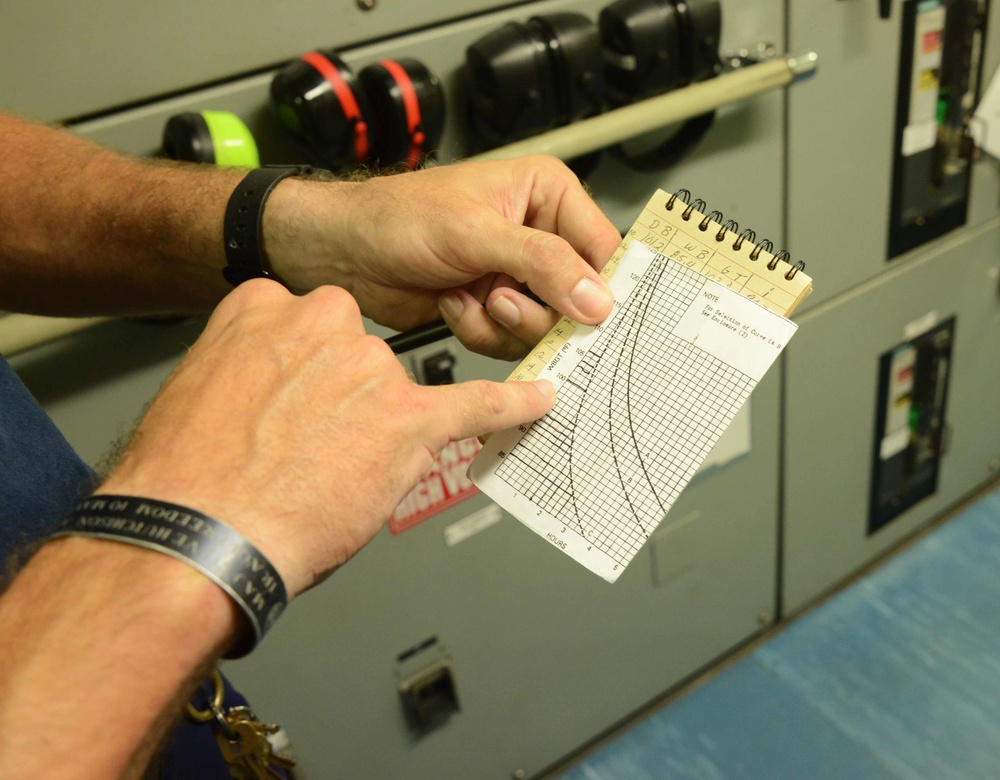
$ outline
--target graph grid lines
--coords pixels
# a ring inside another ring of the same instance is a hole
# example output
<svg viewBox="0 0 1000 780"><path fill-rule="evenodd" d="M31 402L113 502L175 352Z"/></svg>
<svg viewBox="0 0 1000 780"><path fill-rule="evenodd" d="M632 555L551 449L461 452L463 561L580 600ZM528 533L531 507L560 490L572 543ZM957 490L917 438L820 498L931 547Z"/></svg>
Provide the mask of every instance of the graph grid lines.
<svg viewBox="0 0 1000 780"><path fill-rule="evenodd" d="M497 477L593 546L624 566L632 559L670 508L755 386L755 380L674 333L675 325L705 287L704 275L658 255L590 350L563 381L556 408L532 425L494 470Z"/></svg>

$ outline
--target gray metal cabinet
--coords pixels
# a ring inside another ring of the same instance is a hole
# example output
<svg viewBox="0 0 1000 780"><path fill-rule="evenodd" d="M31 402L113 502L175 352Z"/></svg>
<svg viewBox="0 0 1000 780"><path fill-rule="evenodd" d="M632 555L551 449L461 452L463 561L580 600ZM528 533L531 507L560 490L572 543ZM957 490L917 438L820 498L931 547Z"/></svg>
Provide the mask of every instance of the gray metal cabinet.
<svg viewBox="0 0 1000 780"><path fill-rule="evenodd" d="M799 331L786 353L783 566L783 605L786 613L798 610L995 476L1000 468L1000 424L995 391L1000 381L1000 298L997 291L1000 268L1000 222L996 219L943 240L936 248L803 315ZM953 317L956 322L946 419L949 430L937 491L870 536L866 527L873 463L873 440L878 407L877 388L879 357L908 339L907 329Z"/></svg>

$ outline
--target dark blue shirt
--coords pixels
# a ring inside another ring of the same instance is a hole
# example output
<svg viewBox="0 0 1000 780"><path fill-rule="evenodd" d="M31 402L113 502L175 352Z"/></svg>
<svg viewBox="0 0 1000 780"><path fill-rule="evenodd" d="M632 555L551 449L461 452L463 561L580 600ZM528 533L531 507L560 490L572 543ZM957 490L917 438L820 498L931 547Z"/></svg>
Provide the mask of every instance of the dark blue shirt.
<svg viewBox="0 0 1000 780"><path fill-rule="evenodd" d="M0 560L6 562L13 552L49 535L79 499L88 494L97 483L94 474L80 459L4 360L0 357Z"/></svg>
<svg viewBox="0 0 1000 780"><path fill-rule="evenodd" d="M79 500L93 490L97 483L96 475L78 456L4 360L0 357L0 561L5 566L15 550L25 549L48 536ZM227 780L230 776L215 740L211 723L198 725L185 719L180 721L171 736L168 751L156 762L162 765L160 777L170 780ZM226 683L225 708L246 704L245 700ZM211 688L207 681L198 695L204 696Z"/></svg>

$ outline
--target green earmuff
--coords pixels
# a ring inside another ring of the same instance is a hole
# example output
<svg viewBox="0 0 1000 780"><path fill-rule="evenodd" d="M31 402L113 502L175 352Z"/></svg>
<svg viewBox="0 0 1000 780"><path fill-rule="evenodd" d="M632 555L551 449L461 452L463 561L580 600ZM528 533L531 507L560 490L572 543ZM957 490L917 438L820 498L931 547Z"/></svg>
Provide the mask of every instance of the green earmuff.
<svg viewBox="0 0 1000 780"><path fill-rule="evenodd" d="M221 166L256 168L260 165L259 155L255 139L243 121L233 113L221 111L201 111L178 114L170 118L164 128L162 146L164 154L171 159L215 164Z"/></svg>

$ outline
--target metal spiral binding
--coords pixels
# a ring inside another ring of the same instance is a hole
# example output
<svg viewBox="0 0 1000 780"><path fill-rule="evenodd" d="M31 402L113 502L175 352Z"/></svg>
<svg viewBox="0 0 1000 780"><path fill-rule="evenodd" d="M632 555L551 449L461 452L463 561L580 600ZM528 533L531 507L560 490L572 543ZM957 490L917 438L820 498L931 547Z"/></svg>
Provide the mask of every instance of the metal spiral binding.
<svg viewBox="0 0 1000 780"><path fill-rule="evenodd" d="M734 250L738 251L742 248L742 244L746 241L752 243L756 242L756 232L748 228L742 231L734 242L733 247Z"/></svg>
<svg viewBox="0 0 1000 780"><path fill-rule="evenodd" d="M773 242L767 239L756 241L756 232L748 228L739 233L739 224L735 220L729 219L723 224L724 215L719 210L713 210L704 217L698 226L701 231L705 232L712 221L722 225L715 235L715 241L723 242L728 232L737 236L731 247L736 251L740 250L744 242L754 243L754 247L749 254L751 261L758 261L762 252L773 253ZM706 206L705 200L699 199L691 200L691 192L686 189L678 189L670 196L665 205L668 211L672 211L677 201L681 201L686 205L681 217L687 222L695 210L704 213ZM767 264L767 269L773 271L777 269L779 262L785 262L792 267L783 275L786 280L792 280L799 271L805 271L805 261L798 261L792 264L790 258L790 253L785 250L779 250Z"/></svg>
<svg viewBox="0 0 1000 780"><path fill-rule="evenodd" d="M773 242L768 239L763 239L755 245L754 249L750 252L749 257L751 261L757 261L760 257L761 252L765 251L772 254L773 248Z"/></svg>
<svg viewBox="0 0 1000 780"><path fill-rule="evenodd" d="M693 212L696 210L700 212L704 211L707 205L705 201L699 198L690 203L681 214L683 220L689 221Z"/></svg>
<svg viewBox="0 0 1000 780"><path fill-rule="evenodd" d="M686 189L678 189L671 195L666 204L666 209L671 212L677 199L682 200L686 205L689 204L691 195L690 191Z"/></svg>
<svg viewBox="0 0 1000 780"><path fill-rule="evenodd" d="M721 224L724 217L720 211L714 210L707 214L699 224L699 229L704 233L708 228L709 223L713 221Z"/></svg>
<svg viewBox="0 0 1000 780"><path fill-rule="evenodd" d="M784 261L787 263L790 258L790 254L784 249L773 255L773 259L768 263L767 268L772 271L776 269L779 261Z"/></svg>
<svg viewBox="0 0 1000 780"><path fill-rule="evenodd" d="M739 229L738 223L734 220L730 219L725 222L717 233L716 232L715 240L720 243L725 240L726 233L728 232L737 233Z"/></svg>
<svg viewBox="0 0 1000 780"><path fill-rule="evenodd" d="M790 269L785 275L785 279L789 280L793 279L797 272L804 270L805 266L805 261L797 261Z"/></svg>

